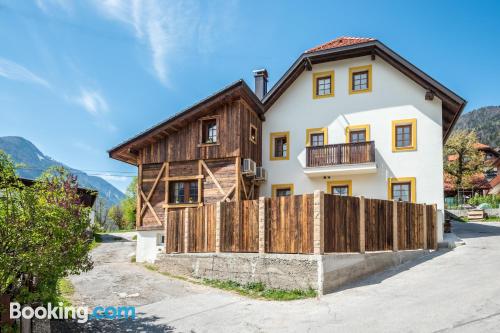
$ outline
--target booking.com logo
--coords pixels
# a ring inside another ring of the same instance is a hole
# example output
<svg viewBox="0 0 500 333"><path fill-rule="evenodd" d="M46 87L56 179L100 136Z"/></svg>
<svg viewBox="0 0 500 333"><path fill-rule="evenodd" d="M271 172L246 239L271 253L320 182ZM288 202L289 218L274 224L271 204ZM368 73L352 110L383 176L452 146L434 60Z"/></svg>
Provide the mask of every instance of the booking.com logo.
<svg viewBox="0 0 500 333"><path fill-rule="evenodd" d="M95 307L90 314L88 307L63 306L63 302L59 302L57 306L53 307L51 303L47 303L47 307L39 306L34 309L29 306L21 306L21 304L16 302L10 302L10 319L18 319L22 317L24 319L31 319L34 317L38 319L75 319L79 323L85 323L89 320L96 319L94 320L106 319L110 320L117 319L135 319L135 306L118 306L120 307L110 306L106 307L100 306Z"/></svg>

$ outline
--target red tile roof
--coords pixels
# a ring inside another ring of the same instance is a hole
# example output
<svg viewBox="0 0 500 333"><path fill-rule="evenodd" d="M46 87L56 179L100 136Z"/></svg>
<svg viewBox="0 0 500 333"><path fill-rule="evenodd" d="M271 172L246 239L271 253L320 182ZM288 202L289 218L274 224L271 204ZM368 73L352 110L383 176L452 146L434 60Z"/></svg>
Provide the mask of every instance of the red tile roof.
<svg viewBox="0 0 500 333"><path fill-rule="evenodd" d="M343 36L344 37L339 37L335 39L307 50L305 53L308 53L317 51L330 49L347 46L364 43L376 40L372 38L349 37Z"/></svg>

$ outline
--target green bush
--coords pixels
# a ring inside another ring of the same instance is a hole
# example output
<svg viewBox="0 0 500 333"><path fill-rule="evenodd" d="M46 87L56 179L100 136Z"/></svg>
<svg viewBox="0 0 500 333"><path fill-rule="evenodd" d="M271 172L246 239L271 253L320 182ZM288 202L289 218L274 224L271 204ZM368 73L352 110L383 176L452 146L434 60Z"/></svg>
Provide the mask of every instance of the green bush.
<svg viewBox="0 0 500 333"><path fill-rule="evenodd" d="M477 206L481 204L485 203L489 204L492 208L498 208L500 203L500 195L491 194L491 195L480 196L480 195L476 193L468 202L470 205Z"/></svg>

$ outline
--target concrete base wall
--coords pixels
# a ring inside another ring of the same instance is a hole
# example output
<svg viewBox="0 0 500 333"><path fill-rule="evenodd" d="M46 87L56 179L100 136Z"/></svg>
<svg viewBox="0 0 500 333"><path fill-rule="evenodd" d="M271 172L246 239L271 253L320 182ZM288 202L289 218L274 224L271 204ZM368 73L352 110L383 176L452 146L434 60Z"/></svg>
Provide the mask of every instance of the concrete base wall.
<svg viewBox="0 0 500 333"><path fill-rule="evenodd" d="M137 231L136 256L136 262L148 262L152 263L155 261L158 254L164 251L164 246L159 244L158 240L163 234L163 230L153 230L149 231Z"/></svg>
<svg viewBox="0 0 500 333"><path fill-rule="evenodd" d="M162 253L156 262L160 272L167 272L171 274L201 278L236 281L240 283L261 282L270 288L293 289L318 289L318 260L315 255L268 254L232 253L169 254Z"/></svg>
<svg viewBox="0 0 500 333"><path fill-rule="evenodd" d="M413 250L409 251L389 252L372 252L363 254L357 253L333 254L329 254L321 256L321 263L322 271L319 275L323 277L323 288L322 293L329 293L334 291L345 285L370 275L399 265L427 254L430 251L424 250Z"/></svg>
<svg viewBox="0 0 500 333"><path fill-rule="evenodd" d="M290 289L315 289L319 294L330 293L347 284L372 274L417 258L430 252L426 250L413 250L415 251L385 252L373 252L365 254L353 253L340 254L308 255L279 254L213 253L166 254L162 253L157 256L156 264L160 272L189 277L236 281L244 284L250 282L262 282L269 288Z"/></svg>

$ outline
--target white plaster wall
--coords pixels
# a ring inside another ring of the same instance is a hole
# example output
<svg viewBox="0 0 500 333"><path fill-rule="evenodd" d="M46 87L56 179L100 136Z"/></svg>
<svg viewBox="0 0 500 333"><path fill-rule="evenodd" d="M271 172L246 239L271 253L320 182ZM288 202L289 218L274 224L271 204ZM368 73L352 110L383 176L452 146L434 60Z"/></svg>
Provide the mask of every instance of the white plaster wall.
<svg viewBox="0 0 500 333"><path fill-rule="evenodd" d="M154 230L152 231L137 231L136 256L136 262L148 262L152 263L156 260L157 254L164 250L164 246L157 246L157 237L163 234L163 230Z"/></svg>
<svg viewBox="0 0 500 333"><path fill-rule="evenodd" d="M425 101L425 89L379 58L373 61L368 56L314 65L312 71L305 71L299 77L275 103L266 114L266 120L263 124L263 166L268 170L268 180L261 188L261 195L271 196L271 184L294 183L294 194L310 193L317 189L326 191L326 183L330 180L352 180L352 194L381 199L388 199L387 179L393 177L416 177L416 202L421 203L436 203L439 209L443 209L442 130L442 103L437 97L432 101ZM345 126L350 125L361 125L370 124L370 139L375 141L377 170L377 174L358 175L333 177L327 180L321 178L310 178L304 174L306 132L306 128L328 127L328 144L345 143ZM392 120L417 118L417 151L392 152ZM367 65L372 64L372 92L349 95L348 84L349 67ZM314 72L326 71L335 70L334 98L312 99L312 76ZM279 161L271 161L269 155L269 146L270 132L289 131L291 154L289 160Z"/></svg>

